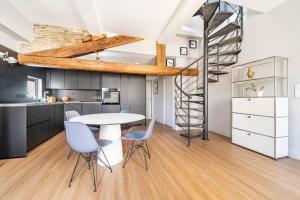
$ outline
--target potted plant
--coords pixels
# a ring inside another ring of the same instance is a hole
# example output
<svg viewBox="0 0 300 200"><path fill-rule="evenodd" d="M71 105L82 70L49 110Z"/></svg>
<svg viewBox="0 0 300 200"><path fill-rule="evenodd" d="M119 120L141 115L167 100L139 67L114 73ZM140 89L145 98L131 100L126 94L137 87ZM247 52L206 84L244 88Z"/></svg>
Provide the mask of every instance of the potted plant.
<svg viewBox="0 0 300 200"><path fill-rule="evenodd" d="M251 91L255 92L256 96L258 97L262 97L264 92L264 90L263 92L264 86L259 87L259 88L253 83L251 83L246 89L246 91Z"/></svg>

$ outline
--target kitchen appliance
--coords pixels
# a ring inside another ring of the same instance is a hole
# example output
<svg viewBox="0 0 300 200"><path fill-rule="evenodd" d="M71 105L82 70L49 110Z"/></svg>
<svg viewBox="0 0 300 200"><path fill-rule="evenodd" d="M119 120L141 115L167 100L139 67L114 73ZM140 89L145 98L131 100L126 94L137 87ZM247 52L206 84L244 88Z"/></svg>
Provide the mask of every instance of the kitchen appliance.
<svg viewBox="0 0 300 200"><path fill-rule="evenodd" d="M110 104L119 105L120 103L120 90L115 88L102 88L102 104Z"/></svg>

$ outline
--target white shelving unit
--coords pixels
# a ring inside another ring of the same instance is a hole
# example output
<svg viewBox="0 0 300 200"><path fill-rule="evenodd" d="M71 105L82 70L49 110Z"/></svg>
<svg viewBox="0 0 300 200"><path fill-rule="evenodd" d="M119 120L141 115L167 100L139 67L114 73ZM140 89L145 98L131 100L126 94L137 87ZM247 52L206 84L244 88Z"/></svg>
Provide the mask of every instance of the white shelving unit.
<svg viewBox="0 0 300 200"><path fill-rule="evenodd" d="M236 66L232 68L232 143L236 144L273 158L275 159L288 156L288 59L286 58L274 56L269 58L264 59ZM264 92L258 93L254 91L248 90L251 85ZM249 68L251 72L255 73L253 77L249 78L247 75Z"/></svg>

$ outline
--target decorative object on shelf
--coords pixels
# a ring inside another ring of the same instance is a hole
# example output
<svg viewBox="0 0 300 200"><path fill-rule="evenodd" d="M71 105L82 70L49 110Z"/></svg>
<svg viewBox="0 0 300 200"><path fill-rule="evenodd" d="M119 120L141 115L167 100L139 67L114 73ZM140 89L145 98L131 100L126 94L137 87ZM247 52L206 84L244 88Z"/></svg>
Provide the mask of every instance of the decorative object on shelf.
<svg viewBox="0 0 300 200"><path fill-rule="evenodd" d="M56 102L56 97L52 96L49 97L47 102L52 103Z"/></svg>
<svg viewBox="0 0 300 200"><path fill-rule="evenodd" d="M158 94L158 82L154 82L153 87L153 92L154 94Z"/></svg>
<svg viewBox="0 0 300 200"><path fill-rule="evenodd" d="M259 87L259 88L253 83L251 83L246 89L246 91L250 91L248 90L255 92L256 96L258 97L262 97L264 92L264 90L263 92L264 86Z"/></svg>
<svg viewBox="0 0 300 200"><path fill-rule="evenodd" d="M167 58L166 59L166 66L170 67L174 67L176 64L176 58L172 57L173 58L169 57Z"/></svg>
<svg viewBox="0 0 300 200"><path fill-rule="evenodd" d="M251 79L255 76L255 71L250 67L248 69L247 76L250 80Z"/></svg>
<svg viewBox="0 0 300 200"><path fill-rule="evenodd" d="M62 102L68 102L69 101L69 97L65 96L62 97Z"/></svg>
<svg viewBox="0 0 300 200"><path fill-rule="evenodd" d="M197 41L195 40L189 40L189 48L193 49L197 49Z"/></svg>
<svg viewBox="0 0 300 200"><path fill-rule="evenodd" d="M188 55L188 52L187 47L180 47L180 55Z"/></svg>

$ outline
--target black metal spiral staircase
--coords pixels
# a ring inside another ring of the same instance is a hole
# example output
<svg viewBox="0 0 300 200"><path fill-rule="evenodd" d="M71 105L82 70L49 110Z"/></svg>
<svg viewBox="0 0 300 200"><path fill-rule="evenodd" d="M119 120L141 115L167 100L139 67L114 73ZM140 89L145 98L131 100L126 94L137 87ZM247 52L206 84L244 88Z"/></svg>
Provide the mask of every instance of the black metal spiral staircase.
<svg viewBox="0 0 300 200"><path fill-rule="evenodd" d="M193 17L198 16L202 17L204 22L203 51L203 56L199 58L182 70L175 78L175 103L176 125L183 131L180 135L188 139L188 147L190 144L190 140L195 137L202 137L203 140L208 140L208 83L219 82L219 76L224 75L228 73L224 69L238 62L238 55L241 51L241 44L243 37L243 8L220 0L216 1L208 1L195 13ZM186 71L192 69L198 69L198 76L186 76Z"/></svg>

